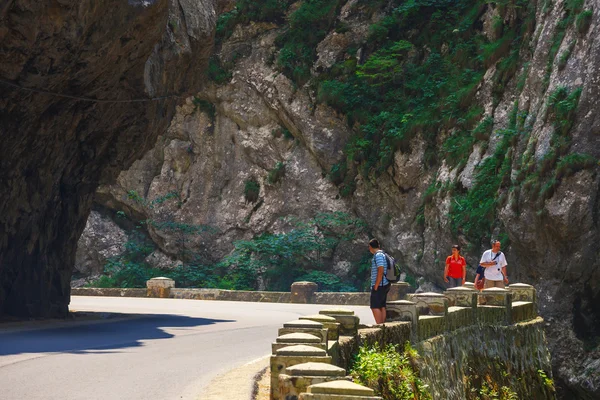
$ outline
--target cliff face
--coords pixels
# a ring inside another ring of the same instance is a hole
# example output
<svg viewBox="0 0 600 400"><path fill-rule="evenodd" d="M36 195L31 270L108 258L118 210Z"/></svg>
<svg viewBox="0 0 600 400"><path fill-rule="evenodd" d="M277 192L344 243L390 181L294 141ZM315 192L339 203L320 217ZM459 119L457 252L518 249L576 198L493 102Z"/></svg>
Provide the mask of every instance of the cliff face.
<svg viewBox="0 0 600 400"><path fill-rule="evenodd" d="M165 130L175 110L178 95L197 88L211 48L216 16L213 1L195 2L172 0L87 1L63 0L52 2L10 0L0 5L0 137L0 194L0 313L24 316L65 316L68 310L71 276L78 239L84 228L96 189L100 182L111 180L155 143L156 136Z"/></svg>
<svg viewBox="0 0 600 400"><path fill-rule="evenodd" d="M409 274L442 286L443 261L452 243L461 243L470 266L476 266L491 237L502 239L511 281L535 284L539 294L541 311L546 320L556 378L585 398L599 396L598 343L600 320L599 172L600 140L596 103L600 92L597 67L600 63L600 47L597 39L600 4L596 1L473 2L473 9L455 11L448 1L423 1L418 13L411 15L411 29L396 33L388 20L413 11L394 2L320 2L322 10L333 3L326 25L316 25L302 38L293 39L294 25L299 26L304 3L294 3L284 15L225 25L228 34L220 36L213 61L229 68L180 107L153 149L119 176L116 184L102 186L96 196L98 208L123 211L134 219L159 219L167 213L175 221L217 227L217 233L180 240L171 232L147 226L165 264L174 264L186 248L207 251L215 262L232 250L232 241L284 230L280 216L309 218L319 211L344 211L362 219ZM331 256L331 271L343 277L350 262L360 258L362 242L351 248L338 249ZM296 39L315 42L309 65L289 62ZM148 201L176 191L180 202L151 208L131 194L132 190ZM396 97L397 108L382 109L378 103L390 102L380 94L402 85L408 95ZM380 114L380 124L359 115L370 95L378 100L368 106ZM470 54L473 36L484 43L470 65L460 53ZM410 72L428 62L432 64L426 80ZM449 31L436 35L435 27L449 23L440 16L457 19ZM256 182L259 191L249 197L245 191L248 181ZM396 46L377 48L375 41L395 40ZM445 69L464 64L464 69L443 76ZM466 77L454 87L448 84L456 74ZM400 128L407 126L400 136L389 127ZM345 90L354 93L341 99L338 94ZM364 78L372 86L359 86ZM378 40L377 31L386 28Z"/></svg>

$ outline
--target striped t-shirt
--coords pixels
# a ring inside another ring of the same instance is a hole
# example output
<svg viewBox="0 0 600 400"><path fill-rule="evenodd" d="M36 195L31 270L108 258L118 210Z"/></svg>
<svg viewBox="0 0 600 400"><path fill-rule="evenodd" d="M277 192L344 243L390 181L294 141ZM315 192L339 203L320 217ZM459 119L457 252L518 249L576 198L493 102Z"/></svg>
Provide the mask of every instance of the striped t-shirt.
<svg viewBox="0 0 600 400"><path fill-rule="evenodd" d="M379 251L374 254L372 259L371 274L371 288L373 288L376 282L377 277L378 267L383 267L383 274L382 281L380 285L383 286L387 285L389 282L385 275L387 267L387 261L383 252L384 251Z"/></svg>

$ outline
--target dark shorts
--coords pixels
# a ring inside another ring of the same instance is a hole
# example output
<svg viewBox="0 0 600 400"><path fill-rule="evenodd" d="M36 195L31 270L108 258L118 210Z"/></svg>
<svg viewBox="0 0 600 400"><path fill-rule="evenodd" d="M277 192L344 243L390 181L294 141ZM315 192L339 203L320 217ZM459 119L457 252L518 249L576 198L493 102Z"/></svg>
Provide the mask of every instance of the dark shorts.
<svg viewBox="0 0 600 400"><path fill-rule="evenodd" d="M458 278L448 277L449 282L448 285L449 288L459 287L462 286L462 278Z"/></svg>
<svg viewBox="0 0 600 400"><path fill-rule="evenodd" d="M388 282L388 285L380 286L377 291L371 289L370 300L370 309L378 309L386 307L387 295L391 286Z"/></svg>

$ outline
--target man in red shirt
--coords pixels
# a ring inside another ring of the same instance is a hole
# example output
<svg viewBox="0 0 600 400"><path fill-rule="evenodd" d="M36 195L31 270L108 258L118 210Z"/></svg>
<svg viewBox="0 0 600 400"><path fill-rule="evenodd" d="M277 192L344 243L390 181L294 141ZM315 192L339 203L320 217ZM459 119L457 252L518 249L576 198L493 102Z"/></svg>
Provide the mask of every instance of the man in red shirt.
<svg viewBox="0 0 600 400"><path fill-rule="evenodd" d="M452 245L452 255L448 256L446 260L445 268L444 273L444 281L449 284L450 288L454 287L458 287L464 285L466 278L466 262L464 258L460 254L460 245Z"/></svg>

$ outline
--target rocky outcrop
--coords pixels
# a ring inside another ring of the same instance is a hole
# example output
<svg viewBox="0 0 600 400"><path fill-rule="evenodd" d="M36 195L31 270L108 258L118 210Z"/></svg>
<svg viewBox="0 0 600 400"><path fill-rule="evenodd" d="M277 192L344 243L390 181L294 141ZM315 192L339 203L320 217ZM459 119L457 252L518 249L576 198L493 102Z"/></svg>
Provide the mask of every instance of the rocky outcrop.
<svg viewBox="0 0 600 400"><path fill-rule="evenodd" d="M153 145L158 134L164 132L174 113L179 96L197 89L211 48L216 17L214 1L154 0L107 1L103 2L66 0L43 2L28 0L10 0L0 5L0 136L0 194L0 313L29 317L67 315L70 284L78 239L85 226L97 185L113 179Z"/></svg>

